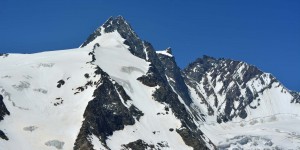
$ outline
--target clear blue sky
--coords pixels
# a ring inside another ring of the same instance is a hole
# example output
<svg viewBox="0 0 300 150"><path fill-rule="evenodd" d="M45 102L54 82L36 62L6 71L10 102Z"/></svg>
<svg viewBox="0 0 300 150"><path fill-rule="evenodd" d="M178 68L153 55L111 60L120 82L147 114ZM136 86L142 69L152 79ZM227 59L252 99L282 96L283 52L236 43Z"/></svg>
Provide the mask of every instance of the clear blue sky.
<svg viewBox="0 0 300 150"><path fill-rule="evenodd" d="M290 89L300 91L300 0L253 0L249 1L233 0L187 0L183 1L175 0L162 0L150 1L132 0L128 1L120 0L79 0L51 0L47 1L39 0L0 0L0 52L5 52L30 53L48 50L63 49L78 47L87 37L89 34L111 16L116 16L121 15L125 17L140 37L145 40L151 42L156 49L164 49L171 46L178 63L181 68L185 67L188 63L205 54L215 57L222 57L245 61L258 67L266 72L270 72L281 81L284 85Z"/></svg>

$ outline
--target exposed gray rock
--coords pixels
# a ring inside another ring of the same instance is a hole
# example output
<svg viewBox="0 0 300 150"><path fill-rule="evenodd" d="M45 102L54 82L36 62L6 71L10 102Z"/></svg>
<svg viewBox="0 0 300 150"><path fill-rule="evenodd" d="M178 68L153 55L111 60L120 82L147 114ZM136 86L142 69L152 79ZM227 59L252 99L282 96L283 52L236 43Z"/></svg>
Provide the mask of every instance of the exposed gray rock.
<svg viewBox="0 0 300 150"><path fill-rule="evenodd" d="M52 146L56 148L57 149L63 149L64 143L64 142L57 140L49 140L51 141L47 141L45 144L45 145L50 146Z"/></svg>

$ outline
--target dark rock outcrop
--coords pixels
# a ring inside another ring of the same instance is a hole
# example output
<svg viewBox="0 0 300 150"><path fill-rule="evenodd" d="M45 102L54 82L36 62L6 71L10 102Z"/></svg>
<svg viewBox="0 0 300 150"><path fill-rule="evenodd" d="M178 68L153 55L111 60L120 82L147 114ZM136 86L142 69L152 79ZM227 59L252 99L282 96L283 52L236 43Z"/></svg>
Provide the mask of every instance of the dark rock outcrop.
<svg viewBox="0 0 300 150"><path fill-rule="evenodd" d="M0 97L0 121L3 120L5 115L10 115L10 113L7 109L5 105L3 100L3 96L1 94Z"/></svg>
<svg viewBox="0 0 300 150"><path fill-rule="evenodd" d="M117 88L120 89L119 84L116 89L116 87L112 81L108 74L98 67L95 73L101 76L100 83L99 81L99 86L94 92L94 99L89 102L84 113L84 120L78 136L76 140L74 149L94 149L89 139L90 135L94 135L99 138L102 144L106 147L106 142L107 136L112 135L114 131L123 129L125 125L133 125L135 122L134 115L138 119L144 114L136 108L137 107L132 106L128 108L123 104L121 98L120 100L119 94ZM128 94L124 93L123 95Z"/></svg>
<svg viewBox="0 0 300 150"><path fill-rule="evenodd" d="M182 76L180 68L177 65L174 57L166 56L168 55L160 54L158 52L158 56L162 64L165 69L165 74L168 78L169 79L168 81L178 95L184 100L185 104L189 106L190 105L192 101L189 95L189 92L187 87ZM167 53L172 54L171 48L168 48L166 51Z"/></svg>
<svg viewBox="0 0 300 150"><path fill-rule="evenodd" d="M151 144L149 144L140 139L139 140L132 142L129 143L125 145L121 145L123 146L125 150L144 150L148 149L153 150L155 149L155 145Z"/></svg>
<svg viewBox="0 0 300 150"><path fill-rule="evenodd" d="M66 83L65 82L64 80L60 80L56 83L58 83L57 86L57 88L59 88Z"/></svg>
<svg viewBox="0 0 300 150"><path fill-rule="evenodd" d="M6 140L10 140L8 138L2 130L0 130L0 138Z"/></svg>
<svg viewBox="0 0 300 150"><path fill-rule="evenodd" d="M2 95L0 95L0 122L3 120L5 115L10 115L10 113L7 109L4 103L3 99L4 99ZM3 140L8 140L8 138L2 130L0 130L0 138L5 139Z"/></svg>
<svg viewBox="0 0 300 150"><path fill-rule="evenodd" d="M4 58L8 56L10 54L4 53L0 53L0 56Z"/></svg>
<svg viewBox="0 0 300 150"><path fill-rule="evenodd" d="M151 64L150 65L149 69L146 74L147 75L144 75L136 79L138 80L143 83L143 84L148 86L150 87L154 87L158 85L160 84L158 83L167 83L161 76L156 68L156 67Z"/></svg>

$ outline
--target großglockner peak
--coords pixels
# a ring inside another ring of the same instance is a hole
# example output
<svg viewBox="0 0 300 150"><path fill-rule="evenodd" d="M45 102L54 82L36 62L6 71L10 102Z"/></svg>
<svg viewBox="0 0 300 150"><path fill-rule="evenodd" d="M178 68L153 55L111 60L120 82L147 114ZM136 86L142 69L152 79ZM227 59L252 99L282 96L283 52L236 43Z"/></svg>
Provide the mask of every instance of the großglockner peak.
<svg viewBox="0 0 300 150"><path fill-rule="evenodd" d="M129 23L121 16L119 16L114 18L112 17L111 17L101 26L94 31L80 47L84 47L86 46L98 37L101 36L101 32L105 33L109 33L115 31L117 31L121 36L121 37L125 39L124 43L130 47L129 49L131 53L139 57L144 59L146 58L146 54L144 53L144 49L143 42L136 34L133 30Z"/></svg>
<svg viewBox="0 0 300 150"><path fill-rule="evenodd" d="M140 39L126 20L122 16L108 18L106 22L92 33L84 43L78 48L45 52L26 55L20 54L0 54L0 129L0 147L4 149L76 149L87 150L152 149L196 149L299 149L300 98L299 93L288 90L272 75L244 62L227 59L218 59L207 56L199 58L184 69L180 69L170 47L161 51L156 51L150 43Z"/></svg>

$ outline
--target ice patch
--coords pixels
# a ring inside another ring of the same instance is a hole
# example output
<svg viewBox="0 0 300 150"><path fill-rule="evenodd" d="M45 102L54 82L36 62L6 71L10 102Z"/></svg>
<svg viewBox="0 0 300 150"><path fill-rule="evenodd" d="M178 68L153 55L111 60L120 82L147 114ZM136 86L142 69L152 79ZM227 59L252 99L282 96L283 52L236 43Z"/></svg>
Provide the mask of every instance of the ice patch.
<svg viewBox="0 0 300 150"><path fill-rule="evenodd" d="M267 149L265 148L274 149L279 148L278 146L274 145L271 139L266 138L258 136L249 136L244 135L240 136L236 136L232 138L228 139L225 140L227 141L222 142L217 146L219 150L228 149Z"/></svg>
<svg viewBox="0 0 300 150"><path fill-rule="evenodd" d="M33 126L27 126L29 127L24 127L23 130L26 131L30 131L31 132L37 129L39 127Z"/></svg>
<svg viewBox="0 0 300 150"><path fill-rule="evenodd" d="M2 78L11 78L13 76L6 75L4 76L0 77Z"/></svg>
<svg viewBox="0 0 300 150"><path fill-rule="evenodd" d="M20 91L24 91L22 90L27 89L30 87L30 83L29 83L25 81L19 81L21 82L17 85L12 85L12 88L13 86L16 90Z"/></svg>
<svg viewBox="0 0 300 150"><path fill-rule="evenodd" d="M38 66L38 68L43 67L45 67L50 68L54 66L54 63L42 63L38 64L37 68Z"/></svg>
<svg viewBox="0 0 300 150"><path fill-rule="evenodd" d="M50 146L52 146L56 148L57 149L62 149L64 145L64 142L57 140L49 140L51 141L47 141L45 144L45 145Z"/></svg>
<svg viewBox="0 0 300 150"><path fill-rule="evenodd" d="M33 89L33 91L39 92L45 94L47 94L48 91L44 89L40 88L36 89Z"/></svg>
<svg viewBox="0 0 300 150"><path fill-rule="evenodd" d="M121 71L126 73L130 74L134 71L141 72L139 73L145 74L145 72L143 70L136 67L131 66L127 67L125 67L125 66L121 68Z"/></svg>

